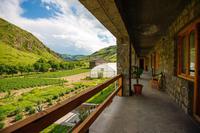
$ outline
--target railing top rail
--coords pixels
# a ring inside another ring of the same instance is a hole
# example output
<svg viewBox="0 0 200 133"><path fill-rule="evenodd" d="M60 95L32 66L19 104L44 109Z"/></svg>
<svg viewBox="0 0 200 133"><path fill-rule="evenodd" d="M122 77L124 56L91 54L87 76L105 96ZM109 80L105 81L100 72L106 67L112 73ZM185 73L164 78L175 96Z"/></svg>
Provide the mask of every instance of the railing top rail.
<svg viewBox="0 0 200 133"><path fill-rule="evenodd" d="M28 131L29 133L34 132L38 132L50 125L57 120L71 111L80 105L93 96L111 84L123 76L120 74L110 79L103 83L89 89L69 99L67 99L41 112L34 114L29 117L14 124L1 130L0 131L1 132L6 132L4 133L11 132L26 132Z"/></svg>

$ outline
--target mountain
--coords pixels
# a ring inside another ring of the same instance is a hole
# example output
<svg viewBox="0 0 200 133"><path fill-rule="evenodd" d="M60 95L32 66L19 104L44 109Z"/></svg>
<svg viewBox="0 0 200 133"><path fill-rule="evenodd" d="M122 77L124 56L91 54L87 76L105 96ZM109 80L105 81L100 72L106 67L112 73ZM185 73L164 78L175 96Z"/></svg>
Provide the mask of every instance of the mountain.
<svg viewBox="0 0 200 133"><path fill-rule="evenodd" d="M42 58L49 60L53 60L60 61L62 60L57 53L54 52L47 47L38 39L35 36L28 32L4 20L0 18L0 64L14 65L19 64L26 65L28 64L32 64L39 59Z"/></svg>
<svg viewBox="0 0 200 133"><path fill-rule="evenodd" d="M59 55L65 60L68 61L75 61L79 60L84 57L86 56L84 55L74 55L64 54Z"/></svg>
<svg viewBox="0 0 200 133"><path fill-rule="evenodd" d="M97 59L103 59L108 62L116 62L116 45L112 45L114 46L110 46L99 50L95 52L90 55L75 55L63 54L59 55L65 60L70 61L78 61L76 60L83 61L87 61Z"/></svg>
<svg viewBox="0 0 200 133"><path fill-rule="evenodd" d="M116 45L112 45L114 46L111 46L101 49L100 50L95 52L87 57L91 59L89 60L96 59L100 58L105 60L109 62L116 62L116 52L117 48L116 50L117 46Z"/></svg>

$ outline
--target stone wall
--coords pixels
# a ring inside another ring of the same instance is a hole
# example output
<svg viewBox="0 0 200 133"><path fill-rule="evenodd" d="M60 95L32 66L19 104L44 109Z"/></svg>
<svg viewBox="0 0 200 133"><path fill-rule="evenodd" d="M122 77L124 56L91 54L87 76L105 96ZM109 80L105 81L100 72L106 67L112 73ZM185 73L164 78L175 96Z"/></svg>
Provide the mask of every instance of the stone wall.
<svg viewBox="0 0 200 133"><path fill-rule="evenodd" d="M129 63L129 57L130 59L129 52L129 45L130 45L128 37L120 37L122 38L117 38L117 72L118 74L122 74L123 76L123 96L128 96L130 95L129 90L129 68L130 70Z"/></svg>
<svg viewBox="0 0 200 133"><path fill-rule="evenodd" d="M200 17L200 1L198 0L191 0L191 4L186 7L180 15L171 25L168 30L168 31L165 36L162 37L157 43L155 48L152 52L156 51L160 53L160 66L158 70L155 71L160 72L160 71L164 72L165 78L165 88L167 92L176 102L186 113L191 113L193 96L193 92L194 86L193 88L193 83L184 79L177 77L176 73L177 65L176 67L177 61L176 37L178 32L194 20Z"/></svg>

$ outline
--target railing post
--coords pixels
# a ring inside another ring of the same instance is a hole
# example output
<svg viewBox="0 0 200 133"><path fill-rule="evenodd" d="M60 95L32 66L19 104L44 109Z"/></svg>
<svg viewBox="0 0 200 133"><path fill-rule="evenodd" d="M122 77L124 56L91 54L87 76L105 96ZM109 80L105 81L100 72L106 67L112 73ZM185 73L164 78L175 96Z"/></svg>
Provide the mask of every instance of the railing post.
<svg viewBox="0 0 200 133"><path fill-rule="evenodd" d="M122 76L118 79L118 87L120 87L121 85L121 88L117 94L118 96L122 96Z"/></svg>

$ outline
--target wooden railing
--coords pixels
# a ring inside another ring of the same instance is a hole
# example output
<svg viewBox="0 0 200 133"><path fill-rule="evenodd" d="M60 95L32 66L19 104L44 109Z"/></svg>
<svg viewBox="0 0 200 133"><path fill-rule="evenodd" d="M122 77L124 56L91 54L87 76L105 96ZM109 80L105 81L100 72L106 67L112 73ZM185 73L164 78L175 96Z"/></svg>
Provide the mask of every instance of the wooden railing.
<svg viewBox="0 0 200 133"><path fill-rule="evenodd" d="M114 90L104 102L98 106L96 110L89 115L78 127L74 129L74 133L82 132L86 132L89 128L90 126L100 114L106 107L108 105L112 102L113 97L117 94L121 96L122 94L122 75L118 75L97 86L89 89L69 99L63 101L59 103L54 106L47 109L41 112L34 114L29 117L14 124L1 130L0 131L0 132L5 133L11 132L22 133L27 133L38 132L49 126L62 117L79 106L93 96L116 81L118 81L118 88Z"/></svg>

